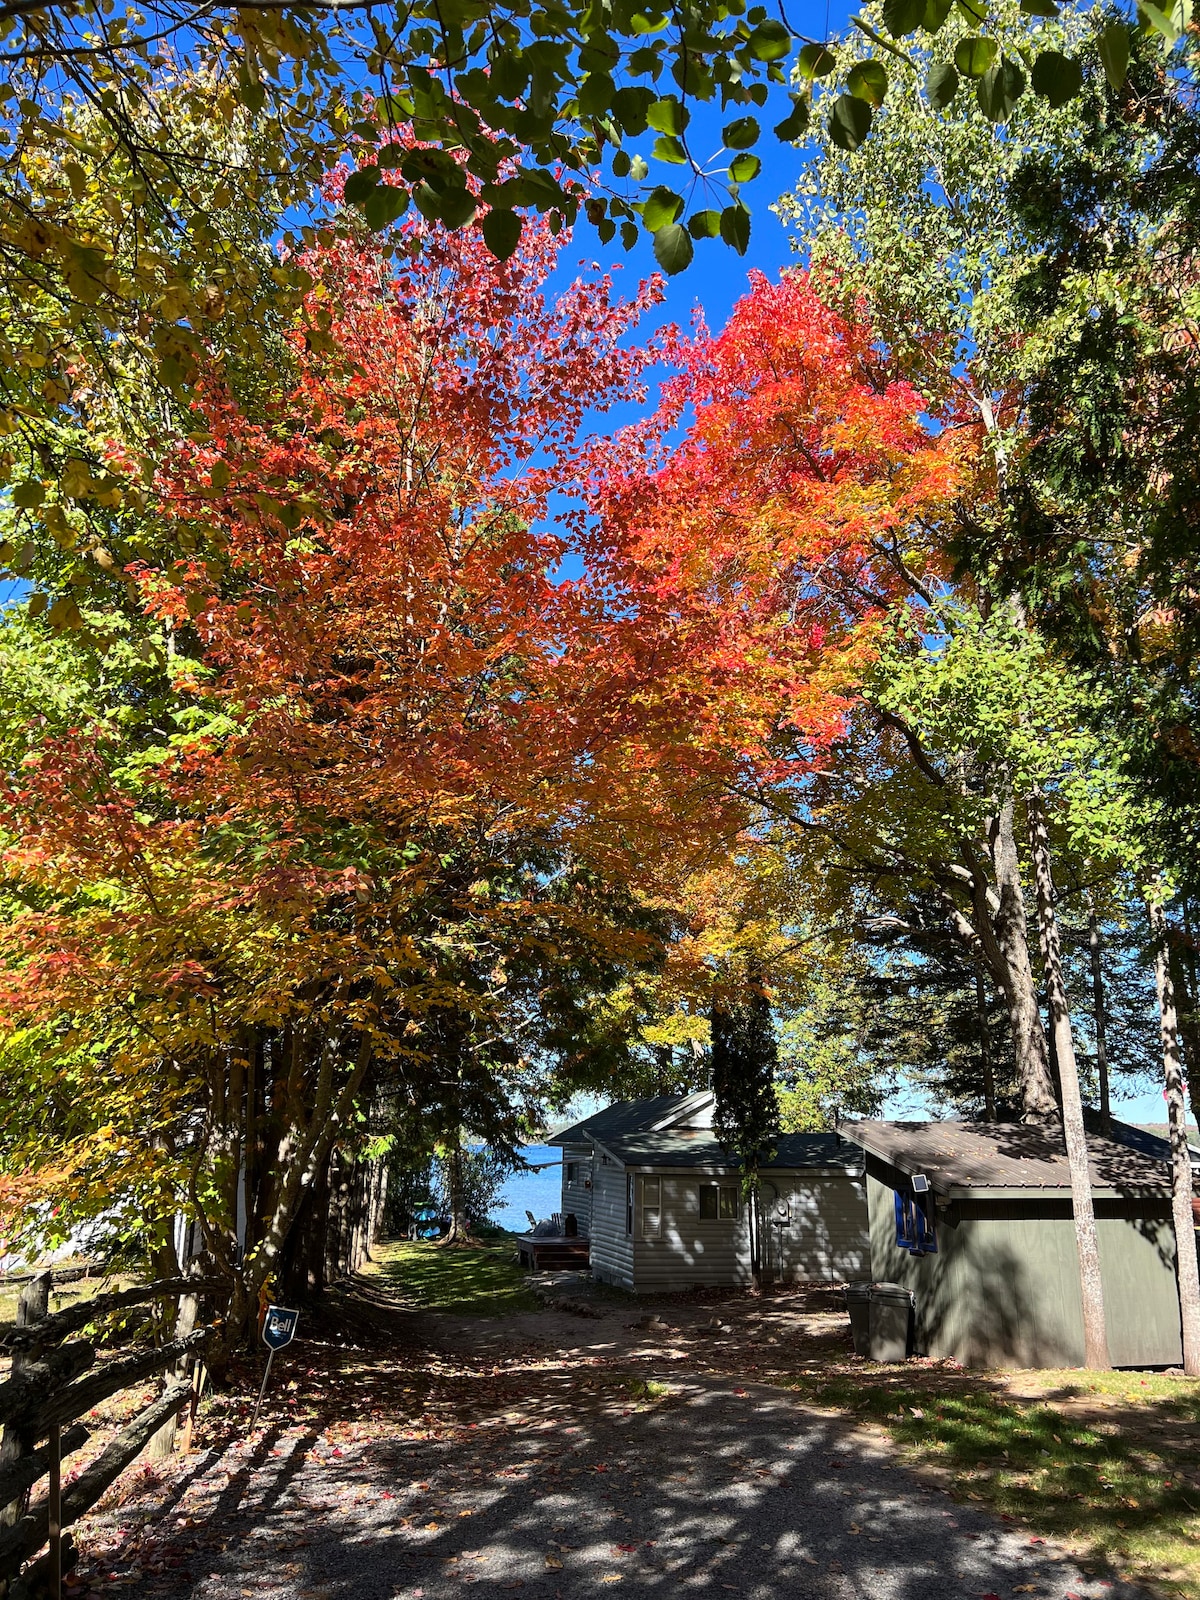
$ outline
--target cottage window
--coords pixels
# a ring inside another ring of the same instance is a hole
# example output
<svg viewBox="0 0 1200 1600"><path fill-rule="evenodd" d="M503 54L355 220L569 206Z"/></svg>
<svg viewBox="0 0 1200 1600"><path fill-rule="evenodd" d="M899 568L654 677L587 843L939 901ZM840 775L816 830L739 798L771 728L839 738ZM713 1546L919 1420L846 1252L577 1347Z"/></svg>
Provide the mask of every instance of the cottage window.
<svg viewBox="0 0 1200 1600"><path fill-rule="evenodd" d="M937 1252L936 1233L934 1227L927 1214L922 1198L903 1194L897 1191L894 1195L894 1204L897 1247L918 1256Z"/></svg>
<svg viewBox="0 0 1200 1600"><path fill-rule="evenodd" d="M568 1185L572 1185L576 1183L578 1174L578 1162L568 1162L566 1166L566 1181Z"/></svg>
<svg viewBox="0 0 1200 1600"><path fill-rule="evenodd" d="M627 1173L626 1178L626 1235L632 1237L633 1231L635 1180L632 1173Z"/></svg>
<svg viewBox="0 0 1200 1600"><path fill-rule="evenodd" d="M737 1191L734 1185L699 1185L699 1215L702 1220L728 1220L735 1219L737 1215Z"/></svg>
<svg viewBox="0 0 1200 1600"><path fill-rule="evenodd" d="M646 1238L655 1238L661 1235L661 1194L662 1180L658 1178L643 1178L642 1183L642 1215L641 1237Z"/></svg>

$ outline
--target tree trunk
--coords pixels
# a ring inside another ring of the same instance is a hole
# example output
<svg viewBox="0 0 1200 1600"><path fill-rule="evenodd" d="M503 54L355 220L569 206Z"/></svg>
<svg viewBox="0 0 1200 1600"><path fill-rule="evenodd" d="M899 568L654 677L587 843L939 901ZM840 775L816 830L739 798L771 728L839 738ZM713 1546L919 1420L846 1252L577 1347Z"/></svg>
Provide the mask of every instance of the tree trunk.
<svg viewBox="0 0 1200 1600"><path fill-rule="evenodd" d="M150 1460L164 1459L172 1455L178 1426L178 1411L174 1411L164 1421L148 1442L145 1449L145 1456ZM195 1294L184 1294L179 1299L172 1338L183 1338L194 1331L199 1311L199 1297ZM188 1376L196 1357L187 1353L163 1377L164 1392L178 1388Z"/></svg>
<svg viewBox="0 0 1200 1600"><path fill-rule="evenodd" d="M1094 1027L1102 1129L1106 1137L1111 1133L1111 1109L1106 1047L1106 1020L1105 999L1101 959L1101 937L1094 899L1089 896L1089 947L1092 987Z"/></svg>
<svg viewBox="0 0 1200 1600"><path fill-rule="evenodd" d="M1176 1019L1175 995L1169 966L1166 921L1161 905L1147 901L1154 943L1156 983L1158 996L1171 1160L1172 1211L1177 1255L1177 1270L1181 1315L1184 1369L1189 1376L1200 1376L1200 1283L1192 1209L1193 1187L1190 1155L1187 1138L1183 1078Z"/></svg>
<svg viewBox="0 0 1200 1600"><path fill-rule="evenodd" d="M1057 1053L1062 1095L1062 1122L1070 1174L1073 1212L1080 1270L1086 1368L1103 1371L1110 1367L1104 1309L1104 1298L1089 1163L1072 1032L1064 982L1044 805L1040 792L1033 793L1028 800L1029 829L1036 890L1039 933L1046 975L1046 986Z"/></svg>
<svg viewBox="0 0 1200 1600"><path fill-rule="evenodd" d="M447 1175L450 1222L448 1233L439 1243L447 1245L470 1242L470 1230L469 1219L466 1213L466 1198L463 1174L463 1150L460 1133L456 1133L447 1165Z"/></svg>
<svg viewBox="0 0 1200 1600"><path fill-rule="evenodd" d="M764 1280L763 1263L763 1245L761 1219L761 1199L758 1172L754 1171L749 1175L746 1194L752 1284L756 1292L761 1292Z"/></svg>
<svg viewBox="0 0 1200 1600"><path fill-rule="evenodd" d="M1175 989L1177 1009L1177 1029L1184 1055L1185 1081L1194 1121L1200 1126L1200 1013L1197 1009L1197 970L1195 941L1191 925L1190 906L1185 898L1183 931L1169 925L1167 929L1170 970Z"/></svg>
<svg viewBox="0 0 1200 1600"><path fill-rule="evenodd" d="M329 1165L335 1157L331 1156L304 1196L280 1254L277 1278L278 1293L289 1303L305 1303L321 1298L326 1289L330 1231L333 1224Z"/></svg>
<svg viewBox="0 0 1200 1600"><path fill-rule="evenodd" d="M979 1036L984 1102L985 1121L992 1122L996 1120L995 1089L986 985L983 972L977 967L975 973L976 1013Z"/></svg>
<svg viewBox="0 0 1200 1600"><path fill-rule="evenodd" d="M1055 1118L1058 1108L1048 1062L1047 1045L1028 948L1026 912L1014 828L1014 803L1010 797L1003 802L993 822L991 844L999 904L992 920L1003 960L997 975L1006 998L1025 1119L1033 1121Z"/></svg>

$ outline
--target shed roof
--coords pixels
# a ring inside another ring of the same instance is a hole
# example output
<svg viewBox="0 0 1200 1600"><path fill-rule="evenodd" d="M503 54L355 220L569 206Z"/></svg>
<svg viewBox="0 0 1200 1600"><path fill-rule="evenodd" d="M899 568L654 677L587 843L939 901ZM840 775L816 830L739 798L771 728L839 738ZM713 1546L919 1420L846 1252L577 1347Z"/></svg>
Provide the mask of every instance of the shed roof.
<svg viewBox="0 0 1200 1600"><path fill-rule="evenodd" d="M662 1096L617 1102L548 1138L546 1143L551 1146L585 1145L596 1139L604 1140L644 1129L685 1104L693 1096L673 1094Z"/></svg>
<svg viewBox="0 0 1200 1600"><path fill-rule="evenodd" d="M1014 1123L963 1122L863 1122L842 1124L845 1136L906 1174L925 1173L936 1192L949 1193L954 1190L1069 1190L1070 1180L1063 1135L1058 1126ZM1110 1138L1089 1130L1087 1138L1093 1189L1123 1195L1169 1192L1169 1145L1144 1130L1114 1121Z"/></svg>
<svg viewBox="0 0 1200 1600"><path fill-rule="evenodd" d="M671 1128L655 1132L634 1132L622 1137L598 1139L602 1149L627 1166L666 1167L737 1170L740 1162L721 1144L712 1129ZM839 1168L858 1173L863 1171L864 1161L860 1148L834 1133L796 1133L780 1135L776 1140L774 1157L762 1164L763 1169Z"/></svg>

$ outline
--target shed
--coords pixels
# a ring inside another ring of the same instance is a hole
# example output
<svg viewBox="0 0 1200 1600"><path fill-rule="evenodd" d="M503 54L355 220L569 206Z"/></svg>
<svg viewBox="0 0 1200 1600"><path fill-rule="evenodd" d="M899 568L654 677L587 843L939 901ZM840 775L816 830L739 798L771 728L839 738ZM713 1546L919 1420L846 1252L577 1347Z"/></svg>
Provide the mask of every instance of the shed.
<svg viewBox="0 0 1200 1600"><path fill-rule="evenodd" d="M915 1292L917 1352L974 1366L1072 1367L1084 1361L1080 1282L1066 1152L1061 1130L1043 1125L949 1122L848 1122L840 1131L864 1149L872 1279L901 1283ZM1108 1138L1089 1131L1088 1142L1111 1358L1115 1366L1170 1366L1181 1361L1181 1333L1170 1197L1169 1148L1163 1140L1125 1124L1113 1123Z"/></svg>
<svg viewBox="0 0 1200 1600"><path fill-rule="evenodd" d="M708 1091L619 1102L556 1134L548 1142L563 1149L562 1213L573 1213L589 1240L592 1276L638 1293L685 1291L697 1287L742 1286L751 1281L749 1228L737 1159L722 1147L713 1130L715 1095ZM833 1133L780 1135L772 1160L761 1168L766 1235L766 1275L776 1281L836 1281L863 1276L869 1268L869 1243L862 1150Z"/></svg>
<svg viewBox="0 0 1200 1600"><path fill-rule="evenodd" d="M640 1293L682 1291L697 1287L748 1285L751 1281L750 1236L739 1165L708 1128L672 1128L597 1141L592 1200L591 1265L593 1276ZM834 1132L780 1135L773 1158L760 1168L765 1234L765 1274L772 1282L842 1281L863 1276L870 1260L862 1153Z"/></svg>

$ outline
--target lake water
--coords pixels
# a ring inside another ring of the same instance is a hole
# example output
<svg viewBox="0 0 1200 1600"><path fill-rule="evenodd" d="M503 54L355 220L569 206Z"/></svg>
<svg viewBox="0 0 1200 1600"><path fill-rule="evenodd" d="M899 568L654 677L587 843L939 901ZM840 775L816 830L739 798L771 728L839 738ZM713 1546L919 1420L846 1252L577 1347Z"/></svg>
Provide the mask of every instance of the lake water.
<svg viewBox="0 0 1200 1600"><path fill-rule="evenodd" d="M536 1145L523 1148L519 1153L532 1165L553 1164L540 1171L515 1173L504 1185L499 1198L504 1203L493 1208L489 1220L513 1232L524 1232L528 1227L525 1209L531 1210L539 1220L548 1218L561 1207L561 1150L554 1147Z"/></svg>

